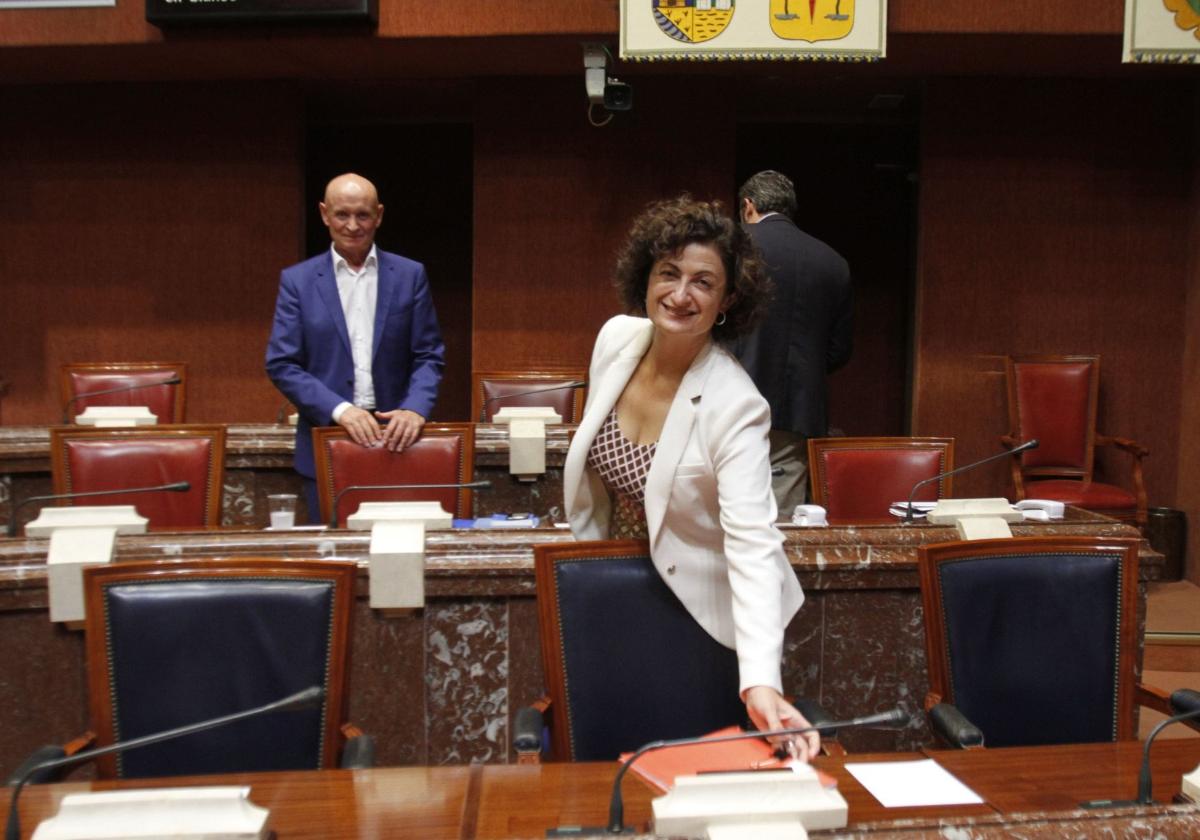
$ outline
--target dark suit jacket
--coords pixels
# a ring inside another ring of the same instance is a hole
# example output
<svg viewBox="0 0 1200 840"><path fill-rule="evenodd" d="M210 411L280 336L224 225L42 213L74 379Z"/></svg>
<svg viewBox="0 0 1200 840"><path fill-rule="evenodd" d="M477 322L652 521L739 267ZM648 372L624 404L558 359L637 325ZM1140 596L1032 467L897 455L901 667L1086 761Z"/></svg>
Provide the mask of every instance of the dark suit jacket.
<svg viewBox="0 0 1200 840"><path fill-rule="evenodd" d="M788 217L776 214L746 227L766 263L776 289L765 319L755 332L739 341L735 353L771 407L772 428L818 438L828 432L826 375L848 362L852 346L852 304L850 274L846 261L828 245L798 229Z"/></svg>
<svg viewBox="0 0 1200 840"><path fill-rule="evenodd" d="M295 469L305 476L314 477L311 427L332 424L332 411L340 402L353 400L354 370L348 331L338 293L331 252L326 252L282 271L273 325L266 356L266 371L276 386L299 410L295 452ZM428 418L433 410L444 365L444 347L424 268L420 263L377 249L379 276L374 328L372 372L377 410L408 409Z"/></svg>

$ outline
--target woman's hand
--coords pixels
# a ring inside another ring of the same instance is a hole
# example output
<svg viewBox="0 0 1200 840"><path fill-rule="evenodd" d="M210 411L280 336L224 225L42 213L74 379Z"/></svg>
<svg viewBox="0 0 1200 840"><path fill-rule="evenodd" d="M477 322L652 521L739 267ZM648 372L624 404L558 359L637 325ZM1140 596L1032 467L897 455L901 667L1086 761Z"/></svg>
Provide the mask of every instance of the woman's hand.
<svg viewBox="0 0 1200 840"><path fill-rule="evenodd" d="M763 731L805 727L811 724L773 688L766 686L753 686L745 691L743 697L749 717L757 728ZM769 739L777 747L784 747L796 759L807 763L819 753L820 735L816 730L794 736Z"/></svg>

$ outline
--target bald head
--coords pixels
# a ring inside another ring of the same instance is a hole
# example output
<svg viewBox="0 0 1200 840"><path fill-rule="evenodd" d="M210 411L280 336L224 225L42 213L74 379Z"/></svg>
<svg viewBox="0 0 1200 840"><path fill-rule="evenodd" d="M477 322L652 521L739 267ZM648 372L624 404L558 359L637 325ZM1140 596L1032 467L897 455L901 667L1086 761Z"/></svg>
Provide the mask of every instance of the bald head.
<svg viewBox="0 0 1200 840"><path fill-rule="evenodd" d="M361 268L373 245L376 230L381 223L384 207L379 203L376 188L370 181L354 173L346 173L331 180L326 188L324 201L319 204L322 220L329 230L335 249L356 270Z"/></svg>

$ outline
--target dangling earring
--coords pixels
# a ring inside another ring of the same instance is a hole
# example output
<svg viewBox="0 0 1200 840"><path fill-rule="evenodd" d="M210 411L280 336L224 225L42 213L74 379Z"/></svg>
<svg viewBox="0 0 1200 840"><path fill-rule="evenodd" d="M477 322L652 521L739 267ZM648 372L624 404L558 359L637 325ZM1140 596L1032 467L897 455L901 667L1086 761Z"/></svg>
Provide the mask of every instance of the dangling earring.
<svg viewBox="0 0 1200 840"><path fill-rule="evenodd" d="M725 324L727 320L727 314L722 310L715 321L715 326L721 326Z"/></svg>

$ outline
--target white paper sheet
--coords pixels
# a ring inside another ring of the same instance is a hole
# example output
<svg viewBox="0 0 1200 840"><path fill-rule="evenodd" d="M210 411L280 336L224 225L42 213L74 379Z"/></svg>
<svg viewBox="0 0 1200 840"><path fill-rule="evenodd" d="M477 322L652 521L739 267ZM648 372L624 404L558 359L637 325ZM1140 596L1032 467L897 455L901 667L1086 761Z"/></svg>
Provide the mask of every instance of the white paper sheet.
<svg viewBox="0 0 1200 840"><path fill-rule="evenodd" d="M970 804L982 804L983 800L973 791L931 759L913 761L848 763L844 767L885 807L903 807Z"/></svg>

